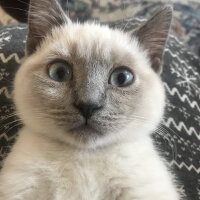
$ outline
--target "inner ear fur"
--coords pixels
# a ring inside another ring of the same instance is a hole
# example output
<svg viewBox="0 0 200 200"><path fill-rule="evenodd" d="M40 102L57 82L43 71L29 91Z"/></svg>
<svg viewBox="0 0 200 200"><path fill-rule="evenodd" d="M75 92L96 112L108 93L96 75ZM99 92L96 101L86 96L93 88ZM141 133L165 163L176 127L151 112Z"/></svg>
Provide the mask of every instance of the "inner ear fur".
<svg viewBox="0 0 200 200"><path fill-rule="evenodd" d="M165 44L167 40L172 18L173 9L171 5L167 5L167 6L162 7L157 13L146 22L139 27L131 33L133 35L137 37L140 43L148 52L150 59L152 68L158 73L160 73L162 69L162 58L165 45Z"/></svg>
<svg viewBox="0 0 200 200"><path fill-rule="evenodd" d="M50 32L52 28L66 24L70 22L70 19L66 16L64 12L56 0L31 0L30 3L29 7L28 20L28 33L26 47L26 53L29 55L35 52L35 51L37 47L41 42L45 36L46 34Z"/></svg>

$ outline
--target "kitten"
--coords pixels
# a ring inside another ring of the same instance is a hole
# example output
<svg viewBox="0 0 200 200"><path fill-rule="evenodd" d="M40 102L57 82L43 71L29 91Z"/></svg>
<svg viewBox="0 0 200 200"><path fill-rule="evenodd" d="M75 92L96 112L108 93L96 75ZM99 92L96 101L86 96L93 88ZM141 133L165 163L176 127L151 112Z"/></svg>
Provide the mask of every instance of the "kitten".
<svg viewBox="0 0 200 200"><path fill-rule="evenodd" d="M162 54L167 37L172 17L172 9L168 6L163 8L147 22L137 29L126 33L93 23L72 23L54 0L31 0L29 12L29 31L27 39L26 56L16 76L14 84L14 100L20 117L24 124L23 128L19 133L18 139L9 155L6 159L0 175L0 200L176 200L180 199L174 183L173 176L169 173L154 147L151 140L150 135L158 125L163 115L165 97L164 90L160 77Z"/></svg>

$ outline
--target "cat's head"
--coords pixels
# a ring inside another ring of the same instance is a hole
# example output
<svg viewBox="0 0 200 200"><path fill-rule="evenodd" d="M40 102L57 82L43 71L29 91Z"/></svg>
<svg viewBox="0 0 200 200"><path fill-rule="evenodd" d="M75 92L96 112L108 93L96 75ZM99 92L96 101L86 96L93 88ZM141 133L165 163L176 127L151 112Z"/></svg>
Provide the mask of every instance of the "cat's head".
<svg viewBox="0 0 200 200"><path fill-rule="evenodd" d="M54 0L31 0L29 12L29 34L28 32L26 51L27 55L18 72L15 79L14 98L19 115L24 123L30 130L59 141L83 147L94 148L98 146L124 140L135 140L153 131L161 120L164 108L164 90L159 76L163 51L171 21L172 15L172 11L171 7L164 7L154 16L139 28L126 33L119 30L115 30L98 24L90 23L78 24L80 23L72 23Z"/></svg>

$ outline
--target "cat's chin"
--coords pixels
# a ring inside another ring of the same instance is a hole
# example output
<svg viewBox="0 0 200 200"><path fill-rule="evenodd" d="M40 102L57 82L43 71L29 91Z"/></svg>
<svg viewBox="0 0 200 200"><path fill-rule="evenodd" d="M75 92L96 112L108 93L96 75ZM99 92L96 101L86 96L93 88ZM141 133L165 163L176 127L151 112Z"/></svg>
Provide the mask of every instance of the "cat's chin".
<svg viewBox="0 0 200 200"><path fill-rule="evenodd" d="M78 126L74 127L69 130L70 134L71 134L76 137L79 138L85 139L86 140L90 140L88 139L103 135L103 133L100 128L95 125L96 124L90 123L83 123Z"/></svg>
<svg viewBox="0 0 200 200"><path fill-rule="evenodd" d="M64 138L68 141L65 142L68 142L72 144L73 145L85 148L90 148L89 146L91 145L93 149L97 145L98 141L105 137L105 133L107 134L108 132L99 124L91 119L87 121L87 124L85 120L79 121L79 123L73 124L72 127L69 127L69 123L68 126L65 132L65 137L67 133L68 137Z"/></svg>

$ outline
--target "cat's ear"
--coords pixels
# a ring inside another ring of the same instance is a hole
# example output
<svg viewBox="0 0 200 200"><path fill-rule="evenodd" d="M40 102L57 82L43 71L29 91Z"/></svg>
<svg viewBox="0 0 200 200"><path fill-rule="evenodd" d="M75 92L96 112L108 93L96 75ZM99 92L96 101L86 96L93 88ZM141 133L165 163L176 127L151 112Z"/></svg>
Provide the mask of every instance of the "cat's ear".
<svg viewBox="0 0 200 200"><path fill-rule="evenodd" d="M69 18L67 17L62 9L56 0L30 0L29 12L28 19L28 33L26 47L26 53L29 55L33 53L36 49L36 48L41 42L47 33L49 33L52 29L52 28L66 24L71 22Z"/></svg>
<svg viewBox="0 0 200 200"><path fill-rule="evenodd" d="M147 49L149 54L152 68L159 74L162 70L162 58L165 45L166 41L168 37L168 33L170 28L172 17L173 8L169 5L162 7L153 17L152 17L145 23L132 32L131 34L137 37L141 45L146 49Z"/></svg>

